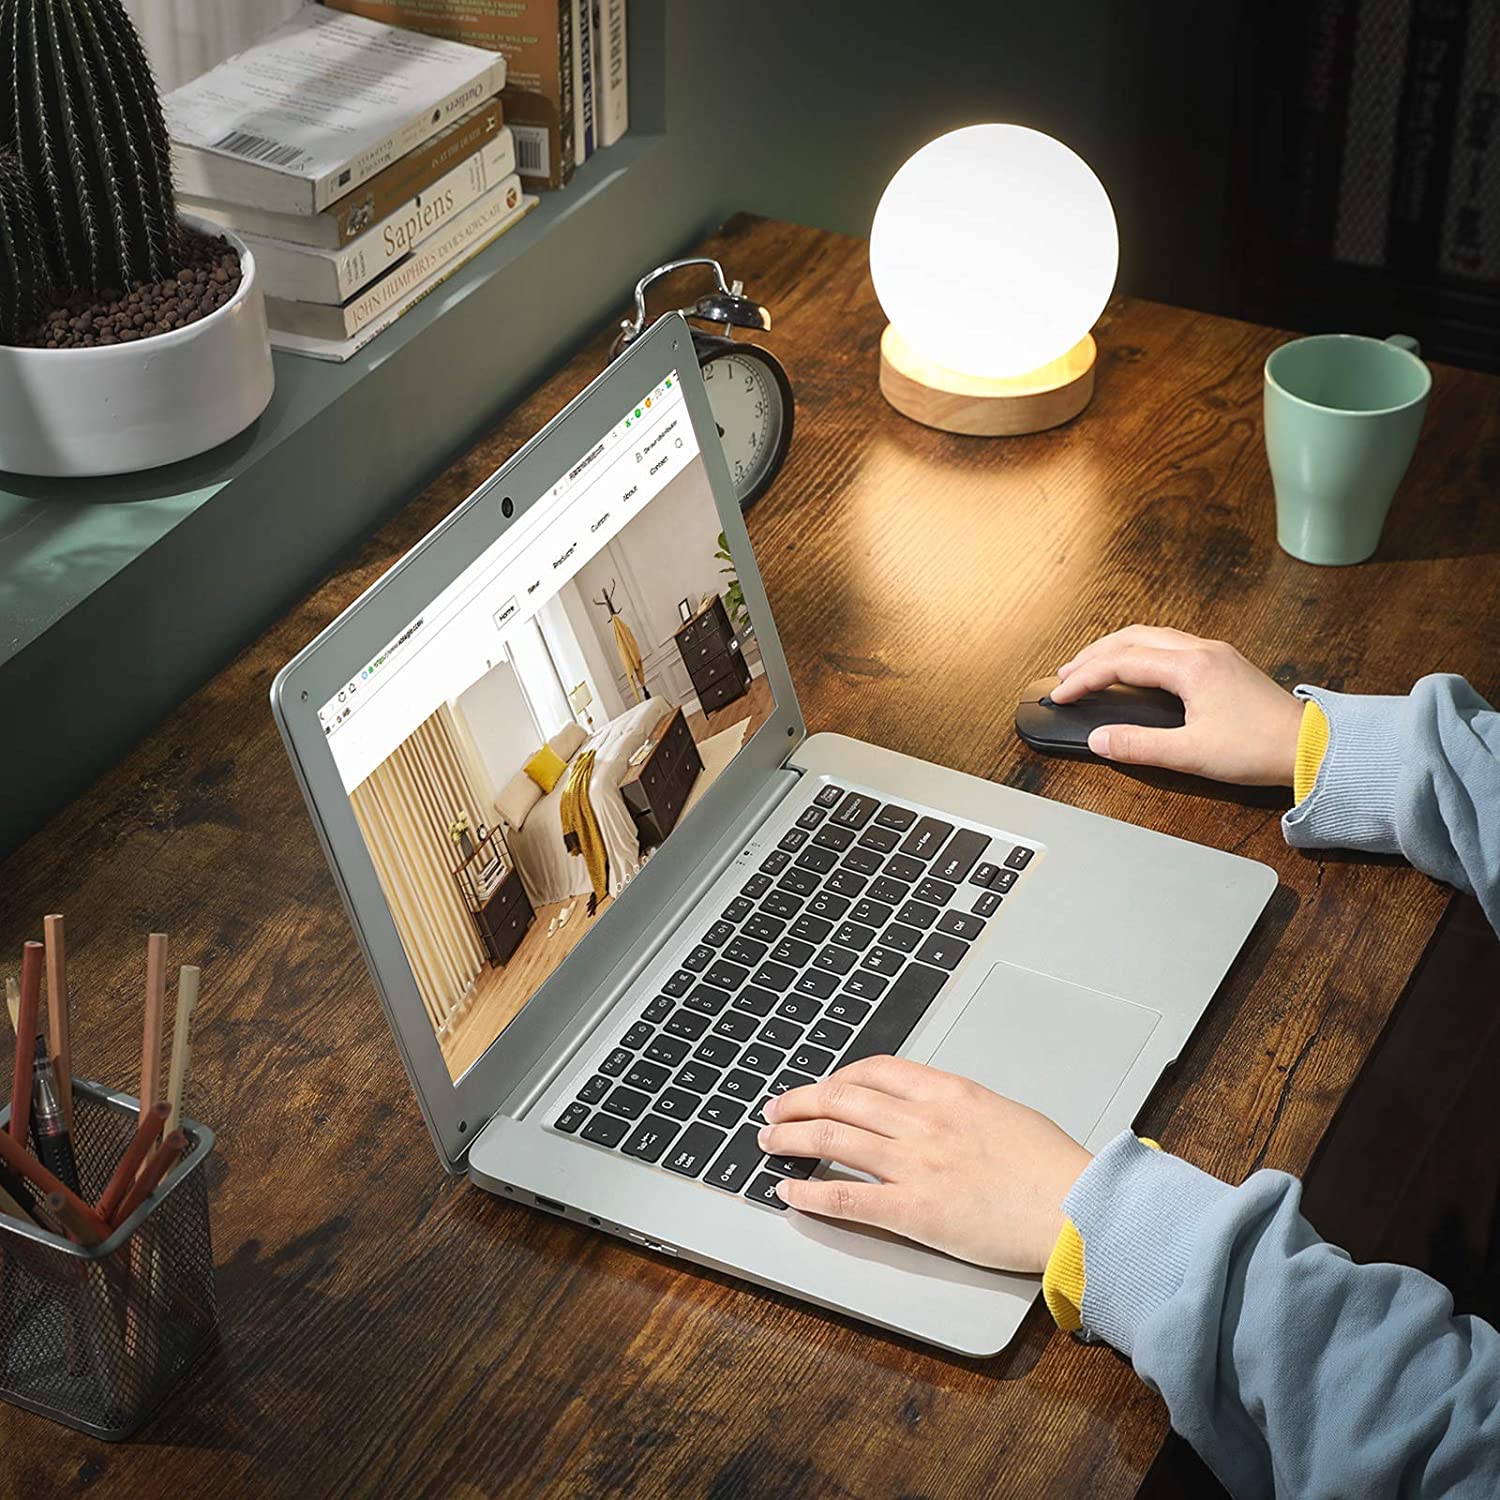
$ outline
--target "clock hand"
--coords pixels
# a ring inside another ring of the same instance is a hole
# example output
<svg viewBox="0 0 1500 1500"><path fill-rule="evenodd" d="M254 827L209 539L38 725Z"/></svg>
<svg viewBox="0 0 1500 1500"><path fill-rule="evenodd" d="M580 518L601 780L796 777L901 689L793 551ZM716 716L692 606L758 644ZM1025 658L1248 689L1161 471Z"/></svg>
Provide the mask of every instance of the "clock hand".
<svg viewBox="0 0 1500 1500"><path fill-rule="evenodd" d="M721 425L716 423L717 431L721 441L725 434L725 430Z"/></svg>

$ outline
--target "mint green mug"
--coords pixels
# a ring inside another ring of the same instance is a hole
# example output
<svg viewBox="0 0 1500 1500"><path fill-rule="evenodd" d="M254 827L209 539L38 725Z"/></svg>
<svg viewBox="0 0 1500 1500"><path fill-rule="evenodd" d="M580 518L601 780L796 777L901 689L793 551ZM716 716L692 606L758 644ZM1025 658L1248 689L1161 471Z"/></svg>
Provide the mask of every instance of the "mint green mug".
<svg viewBox="0 0 1500 1500"><path fill-rule="evenodd" d="M1266 444L1275 495L1278 543L1290 556L1319 565L1346 565L1364 561L1375 553L1390 505L1412 458L1427 406L1432 379L1414 339L1398 334L1384 341L1365 336L1330 334L1301 338L1277 348L1264 365L1264 417Z"/></svg>

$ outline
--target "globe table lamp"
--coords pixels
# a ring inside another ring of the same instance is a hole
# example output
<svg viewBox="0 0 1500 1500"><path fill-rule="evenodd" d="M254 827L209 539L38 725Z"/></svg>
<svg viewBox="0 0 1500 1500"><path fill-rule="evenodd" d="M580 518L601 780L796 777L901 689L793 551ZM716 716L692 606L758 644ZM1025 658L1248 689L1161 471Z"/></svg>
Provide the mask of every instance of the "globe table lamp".
<svg viewBox="0 0 1500 1500"><path fill-rule="evenodd" d="M1020 434L1057 426L1083 411L1093 392L1096 347L1090 331L1112 293L1118 265L1118 234L1108 194L1087 164L1069 148L1039 132L1014 124L983 124L956 130L924 146L898 170L879 201L871 230L870 261L876 295L889 321L881 340L880 388L891 405L916 421L949 431L977 435Z"/></svg>

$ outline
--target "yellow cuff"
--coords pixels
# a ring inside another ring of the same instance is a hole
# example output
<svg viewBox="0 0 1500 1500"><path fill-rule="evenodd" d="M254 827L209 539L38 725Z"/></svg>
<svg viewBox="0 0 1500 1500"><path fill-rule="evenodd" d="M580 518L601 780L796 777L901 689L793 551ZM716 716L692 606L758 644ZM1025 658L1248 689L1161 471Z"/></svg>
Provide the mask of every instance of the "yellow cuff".
<svg viewBox="0 0 1500 1500"><path fill-rule="evenodd" d="M1329 726L1325 715L1316 702L1307 700L1301 722L1295 753L1293 786L1295 803L1299 804L1311 794L1329 742Z"/></svg>

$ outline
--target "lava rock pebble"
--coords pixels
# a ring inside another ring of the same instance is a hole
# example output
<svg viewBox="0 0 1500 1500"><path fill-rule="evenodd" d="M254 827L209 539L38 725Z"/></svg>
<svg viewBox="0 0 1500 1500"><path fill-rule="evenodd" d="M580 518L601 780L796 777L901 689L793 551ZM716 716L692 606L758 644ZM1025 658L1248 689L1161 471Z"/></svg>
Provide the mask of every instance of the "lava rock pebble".
<svg viewBox="0 0 1500 1500"><path fill-rule="evenodd" d="M241 279L238 255L224 239L183 231L181 270L161 281L137 282L124 292L110 290L94 295L77 295L55 306L18 340L21 346L54 349L91 348L131 342L189 326L221 307L235 295Z"/></svg>

